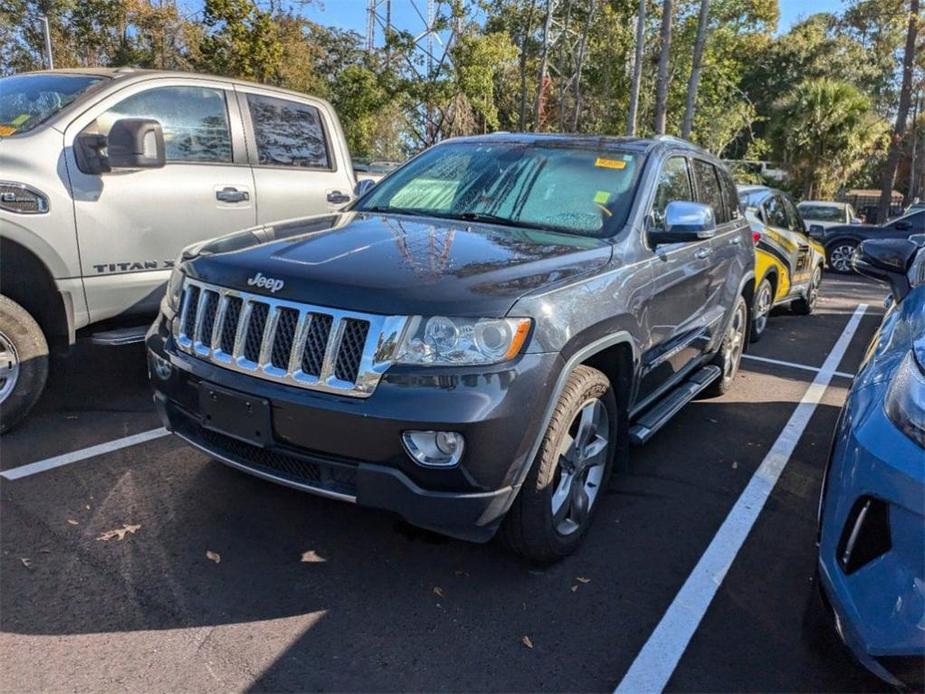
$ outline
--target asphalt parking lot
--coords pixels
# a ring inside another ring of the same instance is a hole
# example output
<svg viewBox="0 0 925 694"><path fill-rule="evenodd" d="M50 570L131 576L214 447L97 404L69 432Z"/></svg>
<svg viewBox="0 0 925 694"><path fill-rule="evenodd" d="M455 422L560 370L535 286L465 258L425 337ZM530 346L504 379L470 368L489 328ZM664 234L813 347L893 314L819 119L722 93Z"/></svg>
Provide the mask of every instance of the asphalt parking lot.
<svg viewBox="0 0 925 694"><path fill-rule="evenodd" d="M496 544L472 545L414 530L387 514L301 494L226 468L167 435L14 479L0 478L0 652L5 690L258 691L375 690L610 691L623 682L640 653L653 651L652 636L752 478L774 447L830 352L843 335L846 351L793 449L779 479L689 640L676 647L677 665L666 684L669 691L873 691L887 688L851 662L835 641L804 627L805 606L813 586L815 514L822 471L839 408L882 313L883 285L828 275L818 313L808 318L781 312L745 361L731 394L691 404L645 447L634 449L630 474L615 477L580 552L552 568L538 569L525 564ZM2 472L160 427L149 398L142 348L86 348L55 365L50 388L28 422L2 439ZM869 304L852 336L844 332L861 302Z"/></svg>

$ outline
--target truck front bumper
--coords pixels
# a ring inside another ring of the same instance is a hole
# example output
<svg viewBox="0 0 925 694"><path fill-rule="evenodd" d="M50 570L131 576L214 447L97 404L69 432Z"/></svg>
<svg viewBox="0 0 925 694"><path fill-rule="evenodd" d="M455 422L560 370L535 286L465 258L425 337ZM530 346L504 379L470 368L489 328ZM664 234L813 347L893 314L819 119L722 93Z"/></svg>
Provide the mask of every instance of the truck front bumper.
<svg viewBox="0 0 925 694"><path fill-rule="evenodd" d="M469 541L483 542L491 539L517 493L541 427L545 407L562 363L557 354L527 354L510 364L479 370L389 370L371 397L362 399L326 394L246 376L177 352L160 317L149 332L146 341L155 402L164 427L219 461L265 479L317 494L395 512L411 524ZM212 385L269 402L272 431L269 441L260 445L236 436L236 432L204 427L200 399L200 384ZM409 430L456 431L465 437L465 453L459 465L448 469L426 468L415 463L402 446L402 434Z"/></svg>

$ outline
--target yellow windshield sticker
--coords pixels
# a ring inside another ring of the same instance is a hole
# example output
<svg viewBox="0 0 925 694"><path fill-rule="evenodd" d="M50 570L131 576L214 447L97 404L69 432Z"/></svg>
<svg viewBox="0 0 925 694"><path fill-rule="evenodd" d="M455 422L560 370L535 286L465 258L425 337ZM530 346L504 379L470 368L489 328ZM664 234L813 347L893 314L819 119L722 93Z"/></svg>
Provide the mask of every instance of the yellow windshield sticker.
<svg viewBox="0 0 925 694"><path fill-rule="evenodd" d="M594 197L594 202L600 205L606 205L610 198L610 194L606 191L597 191Z"/></svg>
<svg viewBox="0 0 925 694"><path fill-rule="evenodd" d="M9 125L0 124L0 137L7 136L11 135L15 133L17 129Z"/></svg>
<svg viewBox="0 0 925 694"><path fill-rule="evenodd" d="M626 162L621 160L609 159L601 157L598 157L595 162L595 166L597 167L621 170L626 167Z"/></svg>

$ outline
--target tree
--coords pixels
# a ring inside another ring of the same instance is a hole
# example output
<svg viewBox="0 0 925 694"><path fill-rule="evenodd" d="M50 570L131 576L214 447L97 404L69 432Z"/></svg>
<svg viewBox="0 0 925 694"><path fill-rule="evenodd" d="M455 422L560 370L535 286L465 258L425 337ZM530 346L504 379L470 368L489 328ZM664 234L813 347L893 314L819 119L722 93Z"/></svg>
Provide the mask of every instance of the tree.
<svg viewBox="0 0 925 694"><path fill-rule="evenodd" d="M662 18L660 36L660 47L656 91L656 98L654 128L656 135L665 134L668 101L669 79L669 66L673 5L673 0L663 0Z"/></svg>
<svg viewBox="0 0 925 694"><path fill-rule="evenodd" d="M534 107L534 114L533 131L539 131L543 114L545 94L547 86L547 72L551 29L556 0L546 0L546 8L543 29L541 54L539 64L537 80L537 89Z"/></svg>
<svg viewBox="0 0 925 694"><path fill-rule="evenodd" d="M638 105L642 74L642 67L645 38L645 21L647 0L639 0L636 21L635 46L632 75L632 82L629 107L627 112L626 133L630 136L634 136L636 132L636 126Z"/></svg>
<svg viewBox="0 0 925 694"><path fill-rule="evenodd" d="M686 139L690 137L692 128L704 49L706 38L709 10L709 0L701 0L696 41L694 49L692 66L688 86L686 104L682 126L681 137Z"/></svg>
<svg viewBox="0 0 925 694"><path fill-rule="evenodd" d="M891 195L901 151L902 140L905 133L912 92L912 80L915 61L916 45L918 26L922 19L919 14L919 0L910 0L910 11L908 19L908 27L903 60L903 75L899 103L888 154L881 178L881 194L878 211L878 220L883 221L887 219L891 202Z"/></svg>
<svg viewBox="0 0 925 694"><path fill-rule="evenodd" d="M249 0L205 0L202 22L206 31L201 40L197 67L202 71L260 81L264 81L279 71L284 51L271 13L261 10Z"/></svg>

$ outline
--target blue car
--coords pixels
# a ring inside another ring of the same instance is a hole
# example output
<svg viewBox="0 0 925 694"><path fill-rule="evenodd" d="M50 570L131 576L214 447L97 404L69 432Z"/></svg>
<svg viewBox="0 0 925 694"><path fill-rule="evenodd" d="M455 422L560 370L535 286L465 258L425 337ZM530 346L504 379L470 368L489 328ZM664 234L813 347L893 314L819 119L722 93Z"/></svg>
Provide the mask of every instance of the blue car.
<svg viewBox="0 0 925 694"><path fill-rule="evenodd" d="M922 687L925 670L925 249L906 239L864 241L855 260L856 271L890 283L892 291L889 308L841 412L820 499L818 569L822 596L833 614L837 634L863 666L895 686Z"/></svg>

